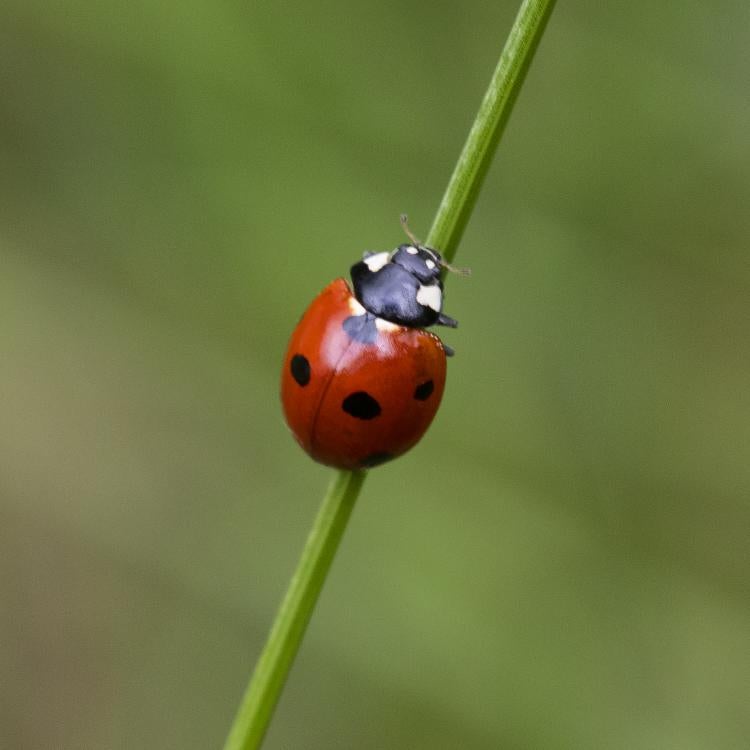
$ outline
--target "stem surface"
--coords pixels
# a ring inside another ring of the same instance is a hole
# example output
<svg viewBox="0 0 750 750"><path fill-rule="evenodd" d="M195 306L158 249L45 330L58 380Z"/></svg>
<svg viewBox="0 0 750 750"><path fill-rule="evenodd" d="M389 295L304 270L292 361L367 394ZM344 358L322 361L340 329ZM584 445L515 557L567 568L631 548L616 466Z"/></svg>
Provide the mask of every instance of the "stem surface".
<svg viewBox="0 0 750 750"><path fill-rule="evenodd" d="M364 471L338 471L334 476L314 523L300 559L228 736L224 750L256 750L261 744L280 694L365 477ZM448 261L452 260L490 163L554 4L555 0L524 0L515 21L475 120L444 195L425 244L439 249Z"/></svg>
<svg viewBox="0 0 750 750"><path fill-rule="evenodd" d="M491 80L441 202L426 241L427 245L438 249L449 262L454 258L457 247L474 206L477 196L530 64L556 0L523 0Z"/></svg>
<svg viewBox="0 0 750 750"><path fill-rule="evenodd" d="M301 641L357 497L365 475L363 471L340 471L335 474L308 537L299 562L245 694L225 745L225 750L250 750L260 746L284 683Z"/></svg>

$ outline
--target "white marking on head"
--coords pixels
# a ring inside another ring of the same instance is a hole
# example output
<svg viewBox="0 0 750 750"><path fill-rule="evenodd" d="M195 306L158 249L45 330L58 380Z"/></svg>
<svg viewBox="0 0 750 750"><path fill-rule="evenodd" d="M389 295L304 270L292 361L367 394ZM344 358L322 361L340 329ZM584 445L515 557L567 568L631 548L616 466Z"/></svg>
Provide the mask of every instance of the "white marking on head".
<svg viewBox="0 0 750 750"><path fill-rule="evenodd" d="M364 261L368 268L372 272L377 272L390 261L390 253L386 252L380 252L364 258Z"/></svg>
<svg viewBox="0 0 750 750"><path fill-rule="evenodd" d="M391 322L377 316L375 323L377 330L384 332L392 332L403 327Z"/></svg>
<svg viewBox="0 0 750 750"><path fill-rule="evenodd" d="M418 303L435 311L440 312L442 304L442 292L440 288L436 283L432 285L420 285L416 298Z"/></svg>
<svg viewBox="0 0 750 750"><path fill-rule="evenodd" d="M350 296L348 302L350 310L353 316L360 316L365 314L366 310L358 301L354 296Z"/></svg>
<svg viewBox="0 0 750 750"><path fill-rule="evenodd" d="M425 266L426 265L428 269L433 270L436 266L435 262L431 259L427 259L425 262Z"/></svg>
<svg viewBox="0 0 750 750"><path fill-rule="evenodd" d="M437 261L437 255L434 251L427 247L422 247L421 249L428 254L436 261Z"/></svg>
<svg viewBox="0 0 750 750"><path fill-rule="evenodd" d="M405 251L409 254L414 255L418 254L418 250L416 247L412 246L408 246Z"/></svg>

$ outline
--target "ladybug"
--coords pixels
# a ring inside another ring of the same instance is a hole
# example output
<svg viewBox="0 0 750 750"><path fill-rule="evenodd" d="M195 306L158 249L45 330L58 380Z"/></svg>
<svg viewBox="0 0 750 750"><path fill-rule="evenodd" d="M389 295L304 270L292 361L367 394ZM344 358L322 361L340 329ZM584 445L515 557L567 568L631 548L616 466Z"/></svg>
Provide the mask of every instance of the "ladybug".
<svg viewBox="0 0 750 750"><path fill-rule="evenodd" d="M420 244L409 231L405 216L401 222L411 241L390 252L366 252L362 260L351 266L351 288L343 277L331 282L312 302L292 334L283 363L281 395L285 418L297 442L315 461L341 469L373 468L404 453L418 442L434 418L442 398L446 375L446 358L454 352L426 327L436 324L455 328L458 322L442 312L443 297L442 268L453 270L435 249Z"/></svg>

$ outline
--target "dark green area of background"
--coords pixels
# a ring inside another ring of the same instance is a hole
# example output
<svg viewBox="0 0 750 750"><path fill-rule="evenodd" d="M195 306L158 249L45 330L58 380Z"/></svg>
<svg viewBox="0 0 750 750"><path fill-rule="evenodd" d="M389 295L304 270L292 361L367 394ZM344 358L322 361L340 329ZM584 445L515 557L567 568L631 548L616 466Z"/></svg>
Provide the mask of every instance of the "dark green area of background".
<svg viewBox="0 0 750 750"><path fill-rule="evenodd" d="M277 401L278 367L288 334L311 297L366 250L390 249L402 240L397 215L408 210L415 233L425 235L516 10L516 3L439 3L49 2L4 0L0 15L0 746L10 750L219 748L330 475L299 452L282 422ZM750 109L748 97L750 5L734 3L558 3L456 260L475 271L470 279L450 278L446 310L462 323L443 337L455 349L443 408L424 441L407 457L371 473L267 739L270 749L712 750L747 747L749 691L750 369Z"/></svg>

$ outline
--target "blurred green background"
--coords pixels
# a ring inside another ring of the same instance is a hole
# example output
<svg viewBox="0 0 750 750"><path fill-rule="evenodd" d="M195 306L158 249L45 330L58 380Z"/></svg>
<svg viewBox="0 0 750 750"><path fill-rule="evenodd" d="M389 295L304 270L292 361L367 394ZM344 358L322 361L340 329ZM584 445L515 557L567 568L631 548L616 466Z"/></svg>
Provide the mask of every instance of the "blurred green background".
<svg viewBox="0 0 750 750"><path fill-rule="evenodd" d="M397 216L407 210L415 233L425 235L513 18L517 3L422 3L66 2L3 0L0 11L0 748L219 748L331 473L301 454L282 423L277 394L280 361L290 330L313 295L367 250L389 249L403 240ZM443 337L456 351L441 412L423 442L408 456L370 474L268 736L268 749L716 749L748 747L750 461L750 291L749 4L626 4L558 3L457 256L474 276L449 279L447 311L462 323Z"/></svg>

